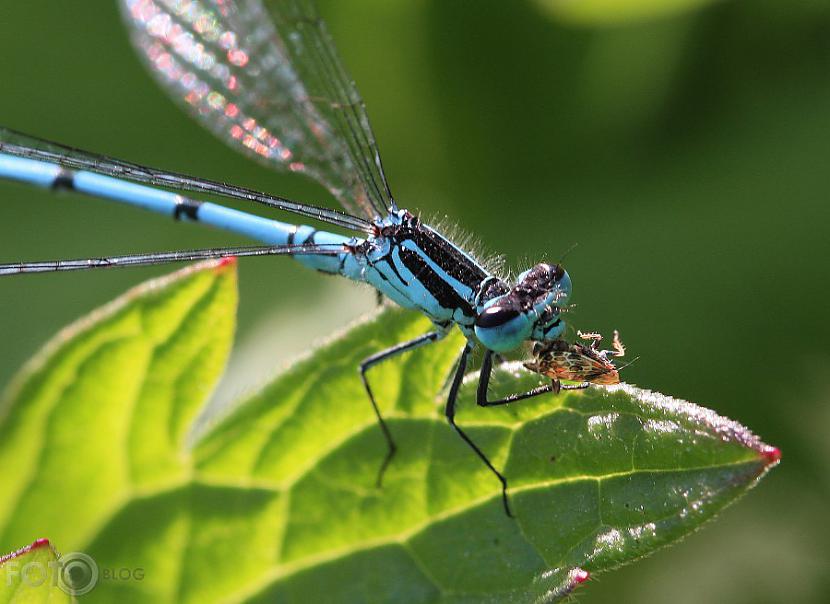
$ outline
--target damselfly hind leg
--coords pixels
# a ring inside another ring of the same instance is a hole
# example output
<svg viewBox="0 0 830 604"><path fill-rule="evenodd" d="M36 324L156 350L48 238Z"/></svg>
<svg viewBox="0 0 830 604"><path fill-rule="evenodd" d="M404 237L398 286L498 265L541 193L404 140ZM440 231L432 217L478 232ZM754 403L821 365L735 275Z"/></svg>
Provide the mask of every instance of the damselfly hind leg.
<svg viewBox="0 0 830 604"><path fill-rule="evenodd" d="M386 470L395 454L397 447L389 429L382 415L366 375L367 371L372 367L382 362L390 359L403 353L436 341L440 339L445 335L446 331L434 331L386 349L368 357L360 363L359 368L361 379L376 416L387 446L387 452L379 469L376 480L376 486L380 488Z"/></svg>
<svg viewBox="0 0 830 604"><path fill-rule="evenodd" d="M455 407L459 390L465 374L468 359L473 347L468 341L462 350L449 392L445 410L445 414L450 425L498 479L502 487L502 499L505 512L510 519L514 517L509 504L507 493L507 480L493 465L483 452L455 422Z"/></svg>

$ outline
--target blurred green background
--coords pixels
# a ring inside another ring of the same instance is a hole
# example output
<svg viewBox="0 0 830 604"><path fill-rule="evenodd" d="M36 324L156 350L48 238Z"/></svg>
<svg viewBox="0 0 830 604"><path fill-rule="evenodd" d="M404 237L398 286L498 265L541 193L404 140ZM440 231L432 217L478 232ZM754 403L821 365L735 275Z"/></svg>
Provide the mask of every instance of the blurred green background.
<svg viewBox="0 0 830 604"><path fill-rule="evenodd" d="M525 1L325 0L320 8L368 105L393 190L401 203L428 216L445 216L482 239L484 250L504 253L515 270L542 258L556 261L576 242L566 262L575 284L573 325L584 330L620 331L631 353L641 359L624 372L629 382L704 404L745 424L784 452L783 462L754 493L687 542L620 571L596 578L579 596L582 602L830 602L827 512L830 487L830 387L827 310L830 293L830 3L823 1L690 2ZM274 174L225 147L188 118L157 88L131 52L114 3L31 1L0 4L0 122L17 129L130 160L259 188L299 200L330 203L324 191L299 177ZM373 299L370 293L274 258L242 261L239 349L217 399L227 400L253 390L282 363L359 314ZM95 200L0 183L0 259L9 260L72 257L217 245L243 240ZM0 279L0 385L59 328L164 268Z"/></svg>

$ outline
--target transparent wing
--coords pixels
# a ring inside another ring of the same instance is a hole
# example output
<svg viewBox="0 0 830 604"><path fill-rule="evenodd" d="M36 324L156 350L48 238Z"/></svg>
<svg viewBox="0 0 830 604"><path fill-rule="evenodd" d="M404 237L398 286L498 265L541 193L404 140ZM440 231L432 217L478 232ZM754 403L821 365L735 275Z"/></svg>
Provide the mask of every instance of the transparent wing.
<svg viewBox="0 0 830 604"><path fill-rule="evenodd" d="M393 203L363 101L343 67L324 24L311 0L119 0L134 43L161 84L209 129L232 146L274 167L304 174L322 183L351 213L359 213L370 219L383 214Z"/></svg>

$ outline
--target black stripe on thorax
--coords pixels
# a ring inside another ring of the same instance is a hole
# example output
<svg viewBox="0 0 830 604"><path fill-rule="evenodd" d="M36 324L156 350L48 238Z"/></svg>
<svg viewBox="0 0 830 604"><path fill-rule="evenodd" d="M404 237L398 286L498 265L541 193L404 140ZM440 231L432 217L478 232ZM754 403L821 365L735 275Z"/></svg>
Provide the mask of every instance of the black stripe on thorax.
<svg viewBox="0 0 830 604"><path fill-rule="evenodd" d="M488 275L485 271L446 239L434 231L423 228L403 229L399 232L399 242L408 238L419 248L437 265L449 275L471 289L476 290L480 284Z"/></svg>
<svg viewBox="0 0 830 604"><path fill-rule="evenodd" d="M391 254L384 256L381 261L385 263L394 274L396 279L406 288L409 284L409 283L400 273L393 259ZM388 281L385 275L383 275L382 271L377 271L384 279Z"/></svg>
<svg viewBox="0 0 830 604"><path fill-rule="evenodd" d="M444 309L460 309L466 316L475 317L475 312L469 303L448 283L437 273L428 264L417 252L399 246L399 255L402 263L414 276L432 295Z"/></svg>

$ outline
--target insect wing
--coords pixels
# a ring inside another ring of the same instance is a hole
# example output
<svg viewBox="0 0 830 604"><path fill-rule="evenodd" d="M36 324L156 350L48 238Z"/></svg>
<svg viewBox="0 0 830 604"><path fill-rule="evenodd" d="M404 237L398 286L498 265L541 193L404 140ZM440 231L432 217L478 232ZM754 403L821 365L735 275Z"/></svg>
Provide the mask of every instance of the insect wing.
<svg viewBox="0 0 830 604"><path fill-rule="evenodd" d="M189 110L201 123L233 147L277 169L305 174L325 186L347 211L372 219L384 213L393 202L363 101L347 75L315 6L309 0L281 0L265 3L260 0L120 0L135 47L166 90Z"/></svg>
<svg viewBox="0 0 830 604"><path fill-rule="evenodd" d="M591 349L574 343L567 349L542 351L535 361L525 363L525 367L552 379L565 381L582 382L605 385L612 385L620 382L619 375L613 364L597 357Z"/></svg>

